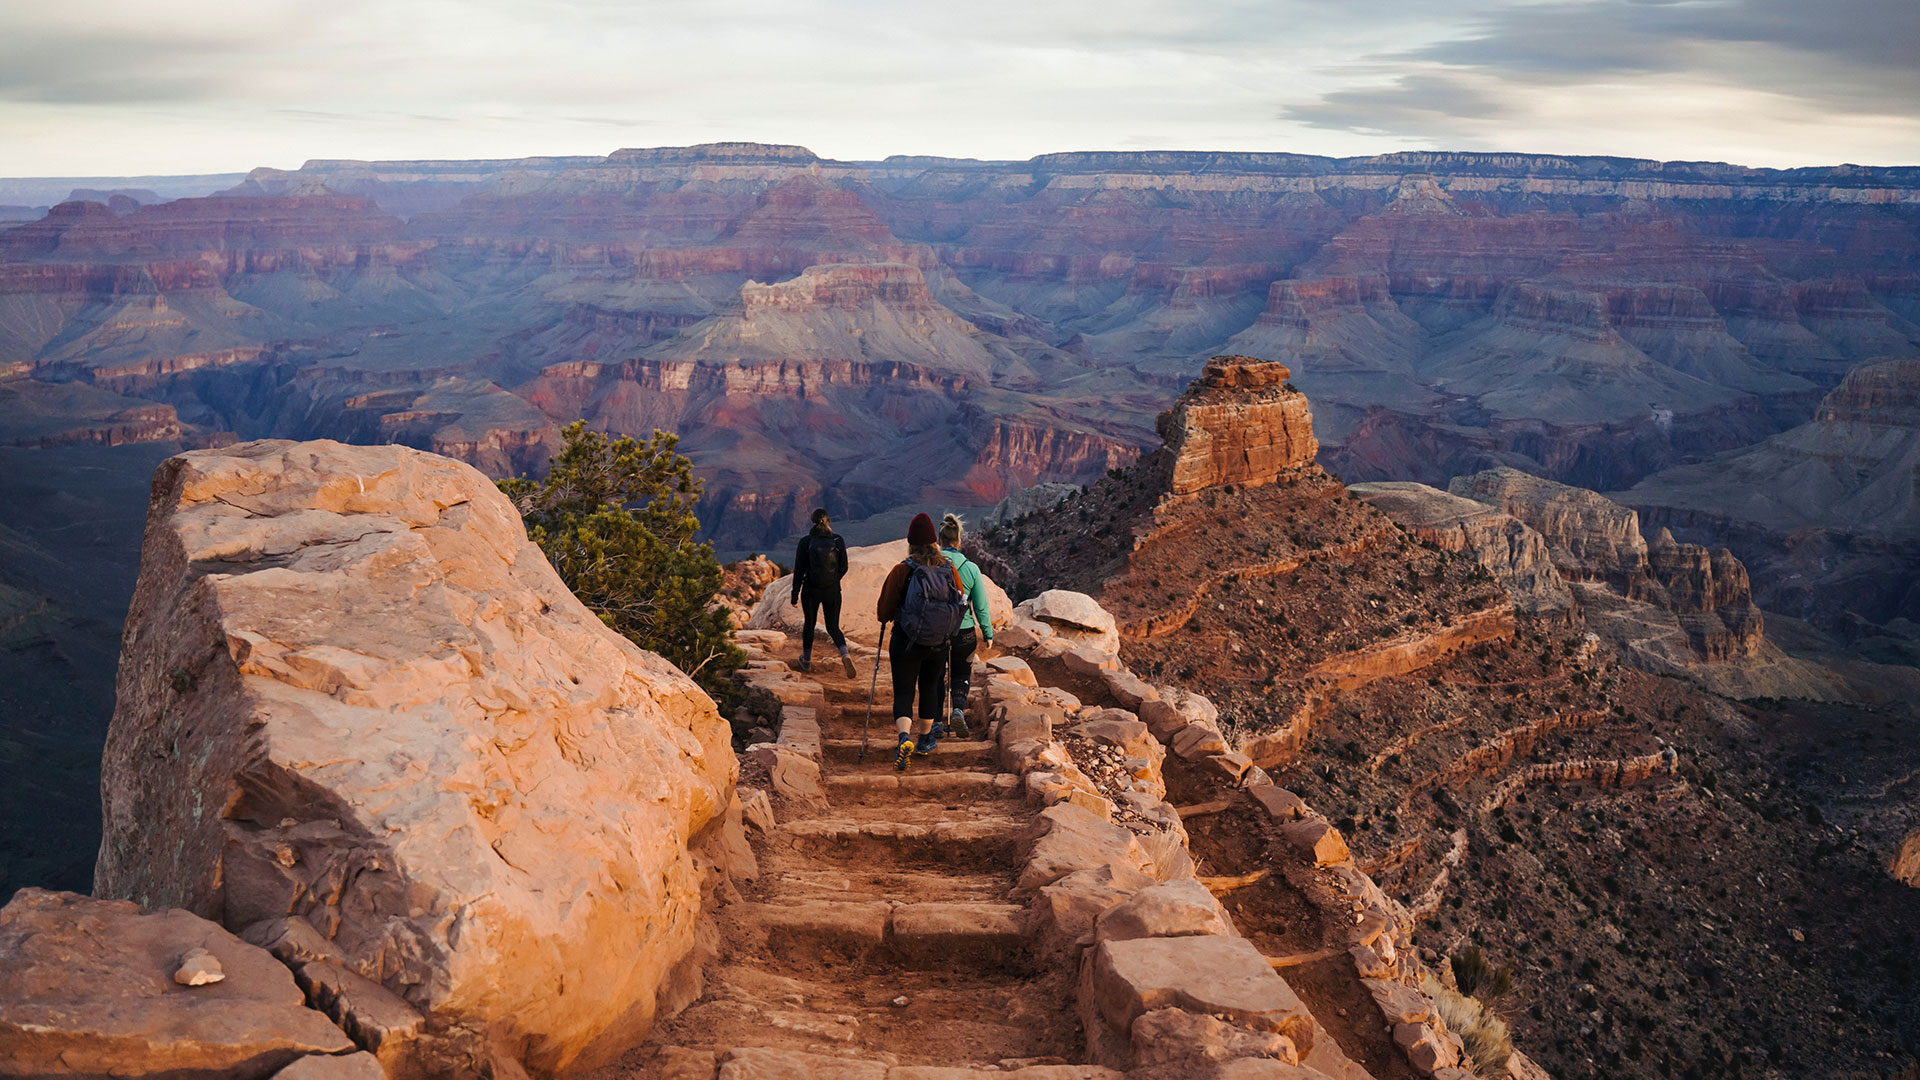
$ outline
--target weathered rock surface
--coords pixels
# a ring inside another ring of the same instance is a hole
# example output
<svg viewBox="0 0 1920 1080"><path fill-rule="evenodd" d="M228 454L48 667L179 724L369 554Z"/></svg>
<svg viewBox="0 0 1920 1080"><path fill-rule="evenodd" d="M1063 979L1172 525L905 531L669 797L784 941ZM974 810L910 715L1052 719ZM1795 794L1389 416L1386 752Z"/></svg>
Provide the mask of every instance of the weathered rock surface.
<svg viewBox="0 0 1920 1080"><path fill-rule="evenodd" d="M1180 937L1198 935L1231 934L1233 930L1225 912L1207 888L1194 878L1184 878L1147 887L1101 914L1096 921L1095 931L1098 941L1115 941L1154 937Z"/></svg>
<svg viewBox="0 0 1920 1080"><path fill-rule="evenodd" d="M1694 679L1719 693L1737 697L1786 696L1820 699L1842 696L1846 689L1836 675L1788 656L1765 640L1763 615L1754 601L1746 567L1729 551L1676 541L1664 527L1645 540L1637 513L1598 494L1502 468L1453 479L1451 493L1501 509L1536 530L1546 539L1556 571L1568 582L1581 618L1645 670Z"/></svg>
<svg viewBox="0 0 1920 1080"><path fill-rule="evenodd" d="M841 583L843 602L840 623L843 632L865 642L876 642L879 632L876 610L879 593L889 571L908 556L908 543L902 539L882 544L848 548L849 568ZM790 602L793 577L785 574L766 586L745 624L751 629L782 630L798 634L804 627L804 614L799 605ZM988 594L990 614L996 628L1011 618L1014 606L1006 592L982 572L982 583Z"/></svg>
<svg viewBox="0 0 1920 1080"><path fill-rule="evenodd" d="M1448 493L1493 506L1531 527L1546 539L1553 552L1555 569L1568 581L1597 581L1606 583L1624 596L1633 597L1646 589L1647 545L1639 530L1638 514L1592 491L1546 480L1506 466L1452 479Z"/></svg>
<svg viewBox="0 0 1920 1080"><path fill-rule="evenodd" d="M437 1032L410 1067L463 1069L493 1059L544 1074L605 1060L647 1032L656 988L692 946L700 884L687 845L728 806L736 765L714 704L681 672L608 630L565 589L494 485L473 468L407 448L259 442L169 458L156 476L139 584L127 626L117 708L102 767L106 828L95 877L101 894L183 907L236 928L293 913L320 928L347 967L432 1018Z"/></svg>
<svg viewBox="0 0 1920 1080"><path fill-rule="evenodd" d="M1920 828L1908 833L1889 860L1888 867L1889 871L1894 878L1910 886L1920 888Z"/></svg>
<svg viewBox="0 0 1920 1080"><path fill-rule="evenodd" d="M1444 549L1468 554L1506 587L1516 609L1531 614L1561 613L1572 606L1572 597L1552 561L1552 552L1542 536L1517 518L1482 502L1412 482L1378 482L1349 485L1348 491L1375 506L1419 537Z"/></svg>
<svg viewBox="0 0 1920 1080"><path fill-rule="evenodd" d="M1187 391L1157 423L1172 457L1169 493L1178 496L1228 484L1256 486L1272 482L1283 471L1312 463L1318 451L1307 399L1287 384L1290 373L1286 366L1239 356L1220 356L1210 360L1197 387Z"/></svg>
<svg viewBox="0 0 1920 1080"><path fill-rule="evenodd" d="M1101 1018L1117 1033L1126 1033L1142 1014L1167 1007L1215 1015L1247 1029L1285 1035L1303 1052L1312 1045L1312 1017L1305 1006L1250 941L1227 934L1101 942L1089 955L1092 985Z"/></svg>
<svg viewBox="0 0 1920 1080"><path fill-rule="evenodd" d="M175 909L145 911L135 904L30 888L20 890L0 913L0 1076L204 1080L263 1080L304 1056L351 1052L353 1041L319 1012L309 1009L291 974L273 956L192 913ZM198 950L215 959L226 976L218 981L189 987L174 979L183 957Z"/></svg>
<svg viewBox="0 0 1920 1080"><path fill-rule="evenodd" d="M1083 593L1062 589L1049 589L1020 604L1015 610L1017 615L1042 623L1050 628L1053 638L1064 643L1069 650L1078 648L1091 649L1094 653L1116 654L1120 648L1116 620L1097 601Z"/></svg>

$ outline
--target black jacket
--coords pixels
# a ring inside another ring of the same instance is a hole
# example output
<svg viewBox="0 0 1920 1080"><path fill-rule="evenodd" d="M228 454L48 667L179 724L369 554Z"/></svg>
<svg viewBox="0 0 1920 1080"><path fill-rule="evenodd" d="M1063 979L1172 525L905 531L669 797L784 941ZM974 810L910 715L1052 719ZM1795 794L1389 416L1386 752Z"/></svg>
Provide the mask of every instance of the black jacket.
<svg viewBox="0 0 1920 1080"><path fill-rule="evenodd" d="M849 565L844 540L830 529L817 526L799 542L795 555L791 601L797 604L803 588L817 592L833 592L838 590ZM812 574L813 552L811 547L816 544L831 545L831 552L822 551L822 557L833 570L831 579L814 580Z"/></svg>

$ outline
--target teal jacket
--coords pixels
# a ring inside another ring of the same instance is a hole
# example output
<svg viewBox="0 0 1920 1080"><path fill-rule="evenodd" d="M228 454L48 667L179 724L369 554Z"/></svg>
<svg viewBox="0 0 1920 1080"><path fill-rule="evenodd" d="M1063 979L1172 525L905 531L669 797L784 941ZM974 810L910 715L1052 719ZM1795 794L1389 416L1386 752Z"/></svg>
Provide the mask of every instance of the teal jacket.
<svg viewBox="0 0 1920 1080"><path fill-rule="evenodd" d="M983 640L991 641L993 633L988 600L979 568L955 548L942 548L943 554L959 573L971 608L963 615L961 630L979 628Z"/></svg>

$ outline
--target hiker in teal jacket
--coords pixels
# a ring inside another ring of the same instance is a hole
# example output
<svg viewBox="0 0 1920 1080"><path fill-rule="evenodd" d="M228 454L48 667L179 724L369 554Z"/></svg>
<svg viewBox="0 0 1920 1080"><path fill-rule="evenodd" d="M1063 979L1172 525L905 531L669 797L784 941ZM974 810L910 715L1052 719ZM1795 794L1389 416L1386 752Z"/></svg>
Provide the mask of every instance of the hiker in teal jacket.
<svg viewBox="0 0 1920 1080"><path fill-rule="evenodd" d="M968 603L959 631L950 641L950 676L949 681L951 709L948 726L957 738L970 738L964 710L968 699L971 664L977 645L991 645L993 630L988 598L981 570L959 550L963 536L963 522L958 516L949 513L944 516L939 535L943 554L959 573Z"/></svg>

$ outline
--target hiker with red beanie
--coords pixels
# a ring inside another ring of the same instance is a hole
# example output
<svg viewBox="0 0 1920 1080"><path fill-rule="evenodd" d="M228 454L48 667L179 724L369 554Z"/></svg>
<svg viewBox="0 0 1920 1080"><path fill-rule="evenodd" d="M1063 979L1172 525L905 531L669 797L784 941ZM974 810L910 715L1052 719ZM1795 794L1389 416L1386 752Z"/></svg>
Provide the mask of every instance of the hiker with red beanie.
<svg viewBox="0 0 1920 1080"><path fill-rule="evenodd" d="M934 723L943 718L944 685L950 640L959 629L965 606L965 589L959 574L941 551L935 526L927 513L914 516L908 529L909 557L892 568L880 591L876 613L884 634L888 622L895 626L888 650L894 689L893 713L899 740L895 757L895 770L905 770L914 754L928 754L935 748ZM916 692L919 699L918 718L914 717Z"/></svg>

